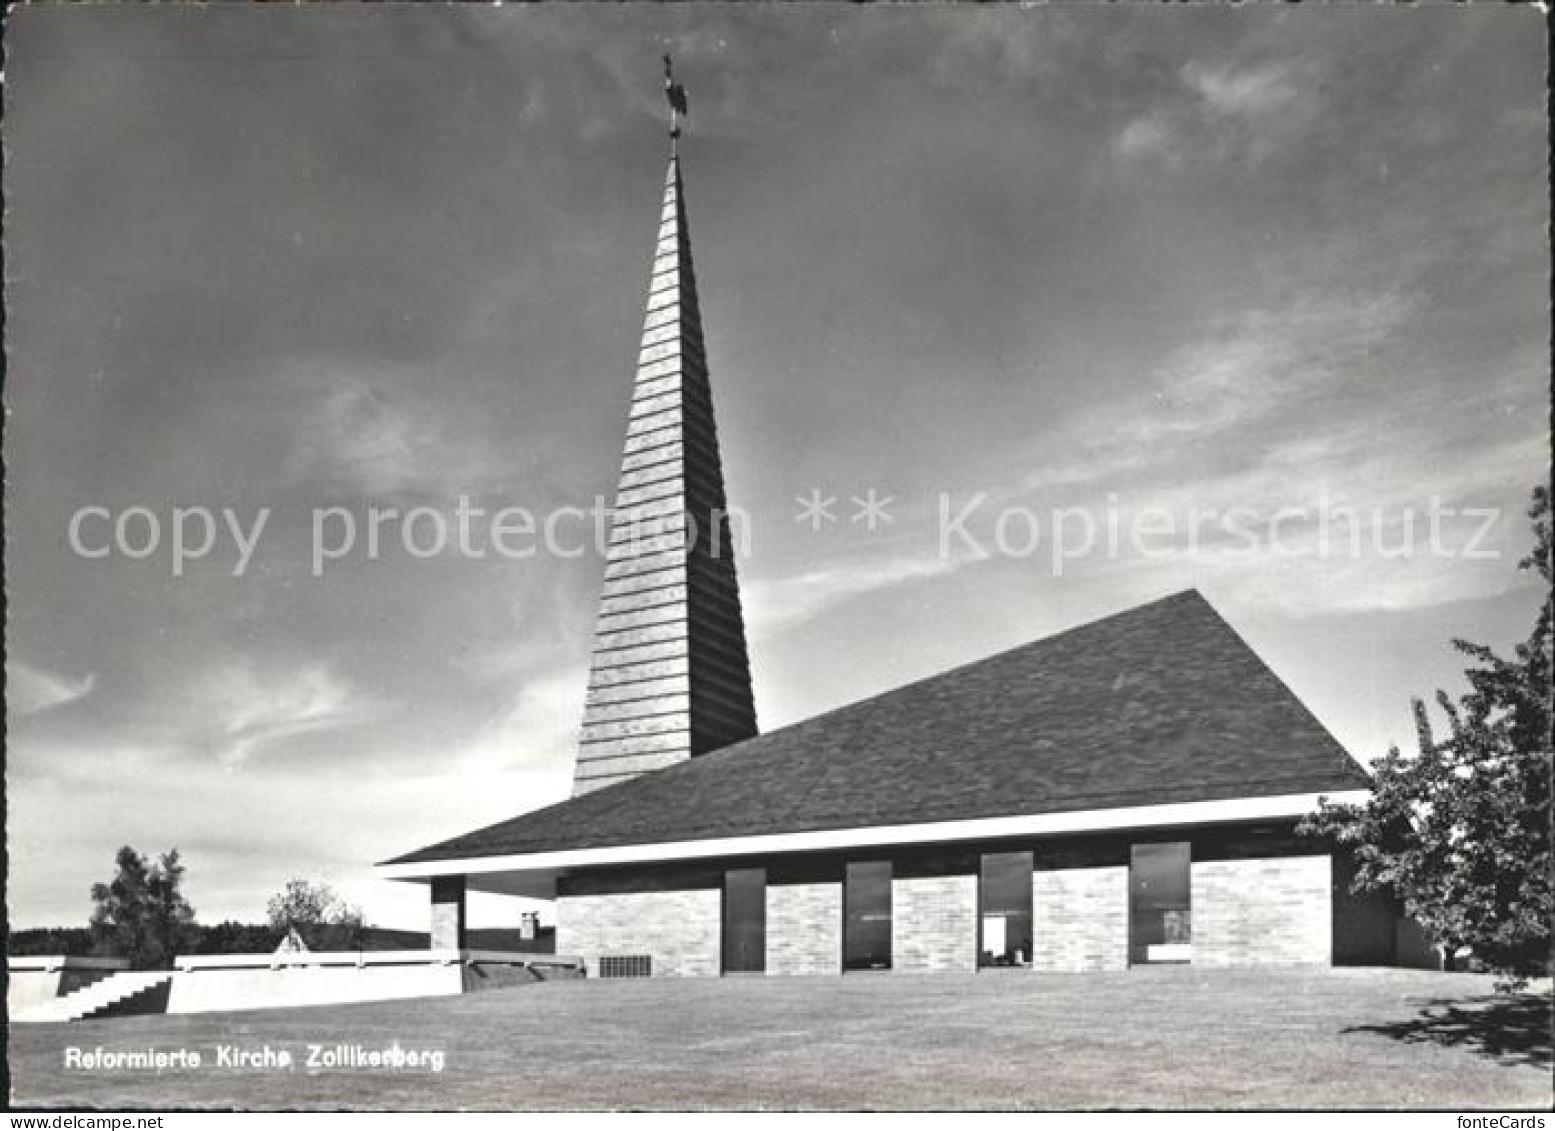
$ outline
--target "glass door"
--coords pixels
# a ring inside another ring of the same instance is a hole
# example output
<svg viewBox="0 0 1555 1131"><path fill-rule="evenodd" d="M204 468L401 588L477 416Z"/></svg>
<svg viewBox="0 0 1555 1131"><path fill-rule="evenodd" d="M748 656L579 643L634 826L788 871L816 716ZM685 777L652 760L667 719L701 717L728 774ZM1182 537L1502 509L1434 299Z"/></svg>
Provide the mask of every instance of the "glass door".
<svg viewBox="0 0 1555 1131"><path fill-rule="evenodd" d="M893 871L890 861L851 862L846 866L844 890L844 970L890 969L891 965L892 943L892 909L891 888Z"/></svg>
<svg viewBox="0 0 1555 1131"><path fill-rule="evenodd" d="M979 892L979 967L1025 966L1031 963L1033 928L1033 852L988 853L981 857Z"/></svg>
<svg viewBox="0 0 1555 1131"><path fill-rule="evenodd" d="M726 973L759 973L765 971L766 873L764 869L741 869L725 872L723 911L722 969Z"/></svg>
<svg viewBox="0 0 1555 1131"><path fill-rule="evenodd" d="M1191 961L1191 853L1188 841L1133 845L1131 852L1130 879L1130 961L1135 964Z"/></svg>

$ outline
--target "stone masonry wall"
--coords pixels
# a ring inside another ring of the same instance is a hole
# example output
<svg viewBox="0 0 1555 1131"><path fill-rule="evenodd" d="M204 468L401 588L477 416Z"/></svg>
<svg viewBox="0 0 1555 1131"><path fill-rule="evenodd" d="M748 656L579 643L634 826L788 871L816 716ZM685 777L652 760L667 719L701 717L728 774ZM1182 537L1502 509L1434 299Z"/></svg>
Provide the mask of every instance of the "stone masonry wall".
<svg viewBox="0 0 1555 1131"><path fill-rule="evenodd" d="M429 944L432 949L464 949L466 945L466 879L461 876L451 877L439 877L433 880L430 893L431 902L430 907Z"/></svg>
<svg viewBox="0 0 1555 1131"><path fill-rule="evenodd" d="M1127 969L1128 965L1128 868L1120 866L1035 871L1033 875L1033 968L1038 971L1069 972Z"/></svg>
<svg viewBox="0 0 1555 1131"><path fill-rule="evenodd" d="M557 901L556 953L584 958L591 977L597 976L601 955L651 955L653 976L718 976L721 965L721 892L716 889L564 896Z"/></svg>
<svg viewBox="0 0 1555 1131"><path fill-rule="evenodd" d="M897 971L972 971L976 970L977 908L977 878L974 874L925 877L899 877L893 880L892 892L893 906L893 969Z"/></svg>
<svg viewBox="0 0 1555 1131"><path fill-rule="evenodd" d="M1196 862L1191 866L1192 962L1195 966L1328 965L1332 959L1331 898L1331 857L1326 855Z"/></svg>
<svg viewBox="0 0 1555 1131"><path fill-rule="evenodd" d="M766 896L766 970L771 975L804 975L837 974L841 968L842 930L842 886L838 883L768 885Z"/></svg>

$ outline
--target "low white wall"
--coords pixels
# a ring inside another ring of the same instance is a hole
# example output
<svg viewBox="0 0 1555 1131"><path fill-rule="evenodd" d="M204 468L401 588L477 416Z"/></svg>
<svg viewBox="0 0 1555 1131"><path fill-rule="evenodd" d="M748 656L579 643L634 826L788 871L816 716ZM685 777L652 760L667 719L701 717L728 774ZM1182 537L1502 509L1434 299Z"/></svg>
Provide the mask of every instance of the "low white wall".
<svg viewBox="0 0 1555 1131"><path fill-rule="evenodd" d="M451 949L443 950L376 952L321 952L281 955L178 956L167 1007L169 1013L252 1010L457 995L464 991L464 970L471 964L494 974L503 970L519 971L531 964L567 966L577 960L561 956Z"/></svg>
<svg viewBox="0 0 1555 1131"><path fill-rule="evenodd" d="M422 997L456 995L461 992L461 968L457 963L384 966L323 966L267 968L229 968L182 970L175 972L167 1008L168 1013L186 1013L292 1007Z"/></svg>
<svg viewBox="0 0 1555 1131"><path fill-rule="evenodd" d="M467 950L282 954L180 956L176 959L165 1012L169 1013L238 1011L456 995L464 991L467 968L483 971L492 986L512 983L505 971L522 978L528 966L557 967L551 976L565 976L579 960L563 956ZM57 999L64 969L110 972L127 968L125 960L10 959L8 1007L13 1015Z"/></svg>
<svg viewBox="0 0 1555 1131"><path fill-rule="evenodd" d="M58 997L67 974L77 975L91 973L100 976L129 968L125 959L55 955L51 956L7 956L8 975L7 1000L8 1012L14 1014Z"/></svg>
<svg viewBox="0 0 1555 1131"><path fill-rule="evenodd" d="M9 973L9 983L7 989L7 1004L9 1013L13 1015L34 1006L40 1005L55 998L61 981L61 971L25 970L12 969Z"/></svg>

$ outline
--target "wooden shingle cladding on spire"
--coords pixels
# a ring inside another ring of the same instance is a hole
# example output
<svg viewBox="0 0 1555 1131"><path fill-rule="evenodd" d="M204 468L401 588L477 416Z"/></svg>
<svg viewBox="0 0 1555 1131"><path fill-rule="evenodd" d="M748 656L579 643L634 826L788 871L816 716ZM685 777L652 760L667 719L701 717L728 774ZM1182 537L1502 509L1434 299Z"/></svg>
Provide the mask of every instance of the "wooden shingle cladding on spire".
<svg viewBox="0 0 1555 1131"><path fill-rule="evenodd" d="M590 676L574 779L574 796L636 777L753 736L757 730L737 579L678 160L674 155L669 163L615 508L612 518Z"/></svg>

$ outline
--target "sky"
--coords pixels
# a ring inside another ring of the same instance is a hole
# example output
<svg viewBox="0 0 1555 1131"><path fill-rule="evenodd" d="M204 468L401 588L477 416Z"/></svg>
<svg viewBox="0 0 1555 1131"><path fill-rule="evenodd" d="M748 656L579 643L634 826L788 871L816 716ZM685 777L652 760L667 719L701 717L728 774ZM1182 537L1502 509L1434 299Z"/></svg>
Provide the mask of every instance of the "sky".
<svg viewBox="0 0 1555 1131"><path fill-rule="evenodd" d="M376 878L372 863L567 796L602 562L597 554L410 553L390 523L379 546L316 562L315 513L520 506L542 516L613 492L667 154L660 54L670 50L692 109L680 150L728 491L751 536L740 569L759 718L765 730L1190 586L1209 599L1362 763L1412 739L1409 697L1463 687L1454 636L1507 648L1530 630L1540 593L1517 561L1530 545L1524 509L1547 464L1548 253L1543 16L1507 7L621 6L23 7L10 12L6 86L7 826L11 925L83 925L118 846L181 851L199 919L262 919L266 900L294 875L327 881L380 924L425 929L425 890ZM1073 555L1086 520L1133 531L1164 511L1175 530ZM174 508L215 516L210 553L174 561ZM1186 537L1193 512L1241 512L1245 526ZM476 926L514 922L513 903L485 896L471 907ZM891 516L870 526L856 502L873 489ZM836 519L795 521L812 490Z"/></svg>

